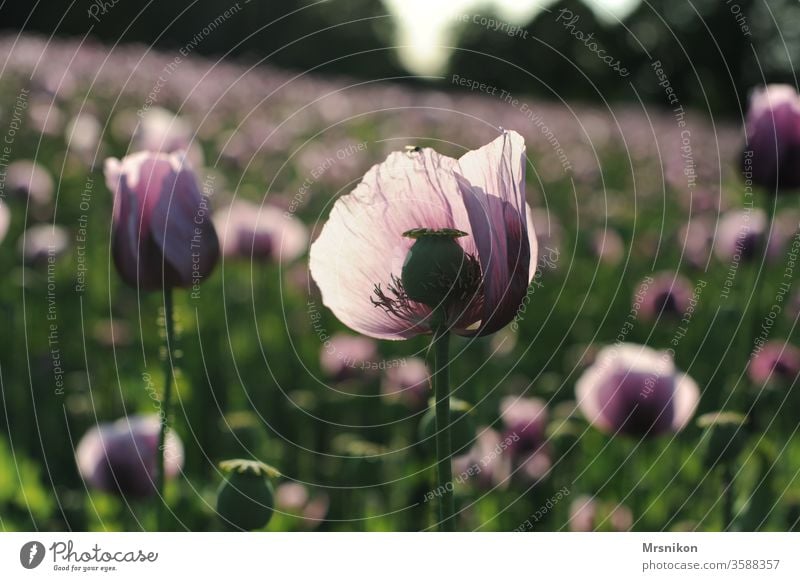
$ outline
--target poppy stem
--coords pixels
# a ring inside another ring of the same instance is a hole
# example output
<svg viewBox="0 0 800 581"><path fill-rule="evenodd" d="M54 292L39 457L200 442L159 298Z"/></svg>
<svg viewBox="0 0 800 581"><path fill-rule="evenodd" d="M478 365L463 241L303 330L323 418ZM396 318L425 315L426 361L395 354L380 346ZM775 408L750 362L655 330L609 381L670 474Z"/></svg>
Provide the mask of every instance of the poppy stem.
<svg viewBox="0 0 800 581"><path fill-rule="evenodd" d="M165 354L163 363L164 367L164 388L161 413L161 422L157 452L156 485L159 498L157 504L157 530L164 531L166 527L166 501L164 493L165 485L165 461L166 437L172 397L173 371L172 351L174 344L174 314L172 289L166 288L164 292L164 328Z"/></svg>
<svg viewBox="0 0 800 581"><path fill-rule="evenodd" d="M730 531L733 523L734 507L734 485L733 468L729 460L725 462L722 468L723 502L723 531Z"/></svg>
<svg viewBox="0 0 800 581"><path fill-rule="evenodd" d="M435 418L437 469L437 490L441 492L439 508L439 532L451 532L455 530L454 512L455 514L452 478L451 451L450 418L449 354L449 331L445 325L440 325L434 333L432 344L434 355L433 381L435 402Z"/></svg>

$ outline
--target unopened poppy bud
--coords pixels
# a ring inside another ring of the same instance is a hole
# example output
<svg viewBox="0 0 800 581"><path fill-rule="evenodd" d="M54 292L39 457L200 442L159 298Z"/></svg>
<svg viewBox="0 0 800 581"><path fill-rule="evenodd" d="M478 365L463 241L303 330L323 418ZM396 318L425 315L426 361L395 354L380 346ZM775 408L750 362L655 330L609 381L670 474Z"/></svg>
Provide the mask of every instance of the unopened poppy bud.
<svg viewBox="0 0 800 581"><path fill-rule="evenodd" d="M478 286L480 275L480 268L475 260L466 254L455 238L468 235L460 230L448 229L434 230L421 228L404 232L404 236L416 239L406 257L402 268L401 279L405 291L409 299L435 308L460 300L468 299Z"/></svg>
<svg viewBox="0 0 800 581"><path fill-rule="evenodd" d="M466 401L452 398L450 404L450 422L451 450L454 456L468 452L475 439L476 428L472 414L472 408ZM419 437L427 449L433 450L436 432L435 411L435 403L431 398L429 408L420 420L419 429Z"/></svg>
<svg viewBox="0 0 800 581"><path fill-rule="evenodd" d="M713 467L722 462L729 462L734 460L742 450L746 440L746 435L744 427L746 419L744 415L734 412L711 412L701 416L696 420L699 427L709 431L706 440L705 460L708 467Z"/></svg>
<svg viewBox="0 0 800 581"><path fill-rule="evenodd" d="M235 530L255 530L264 528L269 522L272 516L274 504L274 493L273 486L269 479L279 477L280 473L270 466L261 462L241 459L222 461L219 466L228 475L220 487L217 496L217 511L226 527Z"/></svg>

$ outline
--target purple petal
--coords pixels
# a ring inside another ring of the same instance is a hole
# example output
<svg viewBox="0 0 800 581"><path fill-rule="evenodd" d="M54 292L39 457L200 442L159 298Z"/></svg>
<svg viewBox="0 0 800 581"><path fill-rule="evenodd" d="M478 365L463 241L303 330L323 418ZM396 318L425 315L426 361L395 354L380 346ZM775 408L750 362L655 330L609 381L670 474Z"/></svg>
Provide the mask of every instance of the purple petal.
<svg viewBox="0 0 800 581"><path fill-rule="evenodd" d="M427 319L431 309L412 302L412 312L405 318L394 316L372 304L376 283L385 289L395 275L399 278L403 261L412 243L403 233L414 228L456 228L471 233L470 224L453 171L456 161L426 148L420 151L391 154L385 162L372 167L355 190L337 201L320 235L311 247L310 256L311 273L322 294L324 304L345 324L353 330L376 338L398 340L431 331ZM465 236L458 240L467 253L477 255L472 236Z"/></svg>
<svg viewBox="0 0 800 581"><path fill-rule="evenodd" d="M536 262L537 246L530 211L525 200L525 147L523 138L515 132L506 132L491 143L477 150L467 153L459 160L456 175L475 239L484 279L483 318L476 330L461 333L483 335L495 332L510 322L516 313L535 273L530 264Z"/></svg>

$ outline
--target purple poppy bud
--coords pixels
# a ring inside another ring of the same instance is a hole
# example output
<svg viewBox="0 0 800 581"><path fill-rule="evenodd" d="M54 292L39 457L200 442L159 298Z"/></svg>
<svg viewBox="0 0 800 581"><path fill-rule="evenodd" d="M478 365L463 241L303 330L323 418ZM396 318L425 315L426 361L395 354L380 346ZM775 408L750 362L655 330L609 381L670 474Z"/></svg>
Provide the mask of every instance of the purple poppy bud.
<svg viewBox="0 0 800 581"><path fill-rule="evenodd" d="M207 200L199 191L195 175L185 162L182 154L140 152L119 160L112 158L106 159L105 172L107 186L115 193L112 240L112 251L116 267L121 277L126 283L143 291L149 291L196 285L209 276L217 262L219 254L219 243L209 212Z"/></svg>
<svg viewBox="0 0 800 581"><path fill-rule="evenodd" d="M128 497L146 497L155 494L155 479L160 423L158 415L138 415L124 417L112 423L104 423L93 427L83 436L76 449L77 466L82 477L91 487L107 492L115 493ZM166 477L171 478L179 473L183 465L183 446L177 435L169 430L164 451Z"/></svg>
<svg viewBox="0 0 800 581"><path fill-rule="evenodd" d="M658 435L681 430L693 415L699 400L699 387L688 375L676 371L672 358L665 352L660 353L649 347L624 343L602 349L593 365L585 371L576 384L576 394L579 406L587 420L600 430L612 434L621 433L637 437Z"/></svg>
<svg viewBox="0 0 800 581"><path fill-rule="evenodd" d="M791 385L800 373L800 349L790 344L780 341L770 341L759 348L752 356L748 370L749 378L756 384L761 386L771 383L780 383L786 385Z"/></svg>
<svg viewBox="0 0 800 581"><path fill-rule="evenodd" d="M500 406L500 411L503 424L505 428L504 433L505 438L511 436L509 451L516 457L527 456L541 447L545 442L546 438L545 433L548 416L544 401L538 398L525 398L514 396L509 396L502 399Z"/></svg>
<svg viewBox="0 0 800 581"><path fill-rule="evenodd" d="M800 188L800 97L794 87L787 85L768 85L753 92L746 121L746 143L742 159L743 170L746 176L751 175L754 183L777 193L783 190Z"/></svg>

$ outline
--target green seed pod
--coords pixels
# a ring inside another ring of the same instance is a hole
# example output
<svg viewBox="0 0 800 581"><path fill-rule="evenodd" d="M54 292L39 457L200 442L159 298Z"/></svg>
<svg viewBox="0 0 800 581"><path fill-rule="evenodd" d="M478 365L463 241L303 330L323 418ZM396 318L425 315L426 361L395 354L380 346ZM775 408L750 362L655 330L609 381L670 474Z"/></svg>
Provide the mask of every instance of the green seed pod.
<svg viewBox="0 0 800 581"><path fill-rule="evenodd" d="M466 453L474 442L476 429L472 414L472 406L461 400L451 398L450 407L451 431L451 451L454 456ZM431 453L435 452L435 436L436 432L435 419L435 402L431 399L429 408L425 413L420 421L419 428L419 437L426 449Z"/></svg>
<svg viewBox="0 0 800 581"><path fill-rule="evenodd" d="M742 450L746 442L747 435L744 428L746 417L736 412L712 412L700 416L697 420L698 426L710 432L706 437L705 459L707 467L711 468L722 462L732 462Z"/></svg>
<svg viewBox="0 0 800 581"><path fill-rule="evenodd" d="M274 502L274 492L272 484L269 479L279 477L280 473L270 466L260 462L240 459L222 461L218 466L228 474L217 492L217 511L225 527L232 530L257 530L265 527L272 517Z"/></svg>
<svg viewBox="0 0 800 581"><path fill-rule="evenodd" d="M468 234L464 232L451 229L433 230L421 228L408 231L403 234L416 240L408 252L401 271L401 281L408 298L433 308L470 297L477 288L480 272L475 260L466 254L455 239Z"/></svg>

